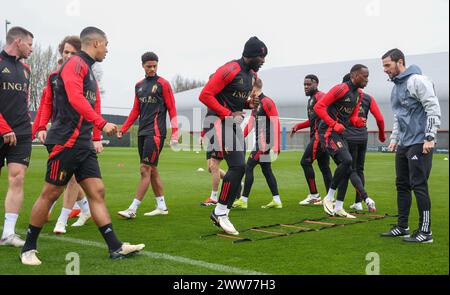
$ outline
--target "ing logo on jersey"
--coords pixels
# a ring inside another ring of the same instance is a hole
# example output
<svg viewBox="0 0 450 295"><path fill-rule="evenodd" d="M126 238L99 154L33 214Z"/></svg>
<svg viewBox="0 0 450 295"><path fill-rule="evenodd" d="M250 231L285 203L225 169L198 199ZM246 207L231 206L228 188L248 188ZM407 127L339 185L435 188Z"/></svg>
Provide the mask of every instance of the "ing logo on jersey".
<svg viewBox="0 0 450 295"><path fill-rule="evenodd" d="M251 92L249 91L237 91L233 92L232 96L239 99L247 99L250 95Z"/></svg>
<svg viewBox="0 0 450 295"><path fill-rule="evenodd" d="M158 99L156 97L150 96L146 96L148 97L140 97L138 98L140 102L145 103L149 103L154 104L158 103Z"/></svg>
<svg viewBox="0 0 450 295"><path fill-rule="evenodd" d="M338 108L339 112L344 113L349 115L353 113L354 109L354 107L347 107L341 106Z"/></svg>

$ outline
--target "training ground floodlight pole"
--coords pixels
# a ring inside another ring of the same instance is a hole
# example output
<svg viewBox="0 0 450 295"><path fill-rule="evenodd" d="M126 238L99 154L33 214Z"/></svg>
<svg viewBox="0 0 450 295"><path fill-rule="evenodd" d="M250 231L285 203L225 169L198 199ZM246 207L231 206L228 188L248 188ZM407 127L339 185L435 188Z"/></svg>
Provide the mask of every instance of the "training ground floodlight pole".
<svg viewBox="0 0 450 295"><path fill-rule="evenodd" d="M8 25L12 23L7 20L5 20L5 41L6 43L6 38L8 30Z"/></svg>

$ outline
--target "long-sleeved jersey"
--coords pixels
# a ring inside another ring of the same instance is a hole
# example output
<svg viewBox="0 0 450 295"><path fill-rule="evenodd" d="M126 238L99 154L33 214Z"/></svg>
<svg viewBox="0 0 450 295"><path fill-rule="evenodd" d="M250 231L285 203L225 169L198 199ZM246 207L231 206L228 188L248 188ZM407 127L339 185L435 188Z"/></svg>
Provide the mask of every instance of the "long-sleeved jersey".
<svg viewBox="0 0 450 295"><path fill-rule="evenodd" d="M314 107L314 111L322 120L319 125L319 133L325 132L328 129L334 127L337 122L347 127L351 124L357 126L358 113L361 100L363 93L361 89L357 87L350 81L333 87L320 101L318 101Z"/></svg>
<svg viewBox="0 0 450 295"><path fill-rule="evenodd" d="M265 152L272 148L275 153L280 153L280 123L277 109L273 100L263 94L259 95L260 103L258 107L252 111L249 121L244 130L244 137L247 137L248 133L255 127L256 141L256 149Z"/></svg>
<svg viewBox="0 0 450 295"><path fill-rule="evenodd" d="M41 99L40 100L40 104L35 117L34 121L32 125L32 139L34 139L38 131L39 123L41 119L43 107L43 100L46 94L47 88L48 87L44 87L42 91Z"/></svg>
<svg viewBox="0 0 450 295"><path fill-rule="evenodd" d="M31 135L31 120L28 108L29 86L31 73L29 67L13 56L8 55L4 50L0 54L0 136L13 131L17 135Z"/></svg>
<svg viewBox="0 0 450 295"><path fill-rule="evenodd" d="M319 124L321 120L314 110L314 107L319 100L326 94L320 91L318 91L312 95L308 100L307 110L308 116L308 120L305 121L298 124L293 127L294 131L297 131L305 128L310 127L310 138L313 138L315 133L316 133L319 126Z"/></svg>
<svg viewBox="0 0 450 295"><path fill-rule="evenodd" d="M178 139L178 128L176 107L173 92L169 82L158 76L147 77L135 85L135 95L133 107L127 119L120 130L125 133L139 116L139 127L138 136L153 136L166 137L167 130L166 125L166 114L168 111L172 129L172 139Z"/></svg>
<svg viewBox="0 0 450 295"><path fill-rule="evenodd" d="M33 138L36 134L36 132L46 130L46 127L51 118L52 122L56 116L56 110L54 96L55 98L54 91L56 85L57 87L57 83L58 75L59 71L53 71L49 76L47 80L45 88L43 89L43 93L41 98L39 107L32 127L33 133Z"/></svg>
<svg viewBox="0 0 450 295"><path fill-rule="evenodd" d="M384 135L384 119L382 115L374 98L368 94L364 93L361 102L358 113L358 116L367 119L370 111L374 117L375 117L380 134ZM350 141L368 141L368 132L366 126L358 128L350 124L346 129L343 134L344 138Z"/></svg>
<svg viewBox="0 0 450 295"><path fill-rule="evenodd" d="M107 123L101 116L101 101L99 88L96 80L91 68L95 61L88 55L84 51L73 57L64 64L59 71L54 85L52 85L53 93L53 113L55 114L52 126L49 130L45 144L51 145L52 144L60 146L58 149L54 148L52 153L56 153L63 148L73 148L88 149L92 148L92 130L95 125L94 138L100 138L100 132Z"/></svg>
<svg viewBox="0 0 450 295"><path fill-rule="evenodd" d="M224 65L217 70L205 86L200 95L199 100L208 107L207 116L216 116L223 120L226 116L230 116L234 112L241 111L245 108L249 108L249 103L248 98L252 90L252 83L256 75L244 62L243 58L238 60L232 61Z"/></svg>

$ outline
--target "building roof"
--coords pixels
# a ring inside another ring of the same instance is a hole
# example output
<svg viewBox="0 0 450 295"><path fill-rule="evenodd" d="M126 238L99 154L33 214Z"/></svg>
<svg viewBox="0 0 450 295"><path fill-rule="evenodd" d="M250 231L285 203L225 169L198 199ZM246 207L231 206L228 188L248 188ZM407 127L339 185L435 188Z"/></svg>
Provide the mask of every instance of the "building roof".
<svg viewBox="0 0 450 295"><path fill-rule="evenodd" d="M341 82L344 75L349 72L350 68L355 64L360 63L368 66L370 72L369 83L365 91L373 96L380 101L388 101L392 87L392 83L388 81L388 77L383 71L380 58L363 60L295 66L274 68L261 71L260 76L264 84L264 92L272 98L276 99L278 106L297 104L305 97L303 91L303 78L308 74L314 74L318 76L320 81L319 89L326 92L335 85ZM449 94L449 52L442 53L437 53L407 56L406 59L407 65L416 64L422 69L424 75L428 76L434 81L439 99L448 100ZM202 88L198 88L191 90L175 94L178 109L191 108L204 106L197 100Z"/></svg>
<svg viewBox="0 0 450 295"><path fill-rule="evenodd" d="M375 98L385 116L387 130L392 126L392 113L390 109L390 95L393 85L383 71L381 58L329 63L274 68L261 71L260 76L264 84L263 89L264 93L275 101L280 117L301 118L306 118L306 99L303 89L303 79L308 74L316 74L320 79L319 89L325 92L335 85L341 82L344 75L349 72L351 67L355 64L363 64L368 66L370 73L368 86L363 90ZM406 65L416 64L421 68L424 75L428 76L435 84L435 88L441 104L442 113L442 129L448 129L449 72L449 52L406 56ZM205 108L198 98L202 88L191 90L175 94L177 109L181 114L191 117L188 113L194 108L201 108L203 113ZM369 129L377 129L374 120L369 125Z"/></svg>

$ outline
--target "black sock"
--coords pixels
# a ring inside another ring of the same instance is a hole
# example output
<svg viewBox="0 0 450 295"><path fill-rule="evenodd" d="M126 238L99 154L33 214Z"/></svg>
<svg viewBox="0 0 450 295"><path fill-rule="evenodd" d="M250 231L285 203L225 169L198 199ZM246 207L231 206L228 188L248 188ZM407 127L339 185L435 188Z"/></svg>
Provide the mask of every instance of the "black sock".
<svg viewBox="0 0 450 295"><path fill-rule="evenodd" d="M239 185L238 194L236 195L236 199L239 199L241 197L242 189L243 189L242 184Z"/></svg>
<svg viewBox="0 0 450 295"><path fill-rule="evenodd" d="M259 162L257 162L251 158L249 158L246 165L245 172L244 189L242 193L242 196L249 198L251 190L254 180L254 169L258 163Z"/></svg>
<svg viewBox="0 0 450 295"><path fill-rule="evenodd" d="M115 234L113 229L112 224L109 224L99 228L100 231L108 246L110 252L113 252L121 248L121 247L123 243L118 240Z"/></svg>
<svg viewBox="0 0 450 295"><path fill-rule="evenodd" d="M310 194L317 194L317 191L315 179L315 173L312 164L306 164L302 162L302 166L307 183L309 188Z"/></svg>
<svg viewBox="0 0 450 295"><path fill-rule="evenodd" d="M261 163L261 167L262 171L270 190L272 194L272 196L277 196L279 195L277 183L276 179L274 175L271 167L271 163L270 162L268 163Z"/></svg>
<svg viewBox="0 0 450 295"><path fill-rule="evenodd" d="M42 228L38 228L30 224L29 225L27 232L26 241L22 249L22 253L32 250L36 250L37 248L37 240Z"/></svg>
<svg viewBox="0 0 450 295"><path fill-rule="evenodd" d="M235 200L238 200L241 196L242 188L242 184L239 185L238 193L235 197ZM228 209L232 209L232 206L234 202L232 203L228 203L227 206Z"/></svg>
<svg viewBox="0 0 450 295"><path fill-rule="evenodd" d="M350 176L350 180L356 191L356 194L359 196L360 200L364 200L365 201L368 197L368 196L364 188L364 186L359 176L356 172L352 172Z"/></svg>

